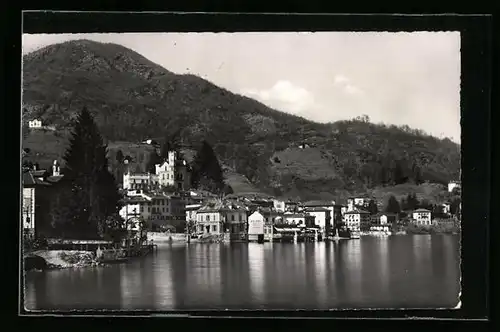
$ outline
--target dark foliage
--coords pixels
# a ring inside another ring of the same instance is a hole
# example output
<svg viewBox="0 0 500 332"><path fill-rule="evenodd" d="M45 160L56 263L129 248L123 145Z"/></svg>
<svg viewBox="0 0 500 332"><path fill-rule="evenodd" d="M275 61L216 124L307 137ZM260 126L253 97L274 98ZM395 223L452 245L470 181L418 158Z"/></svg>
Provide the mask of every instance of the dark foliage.
<svg viewBox="0 0 500 332"><path fill-rule="evenodd" d="M390 196L388 200L387 205L385 211L386 212L398 214L401 212L400 205L396 198L394 196Z"/></svg>
<svg viewBox="0 0 500 332"><path fill-rule="evenodd" d="M211 146L205 141L203 141L201 146L197 153L192 167L191 184L193 188L207 190L216 193L221 193L224 188L224 180L222 170L218 160Z"/></svg>
<svg viewBox="0 0 500 332"><path fill-rule="evenodd" d="M74 127L73 135L70 140L69 147L64 157L65 163L64 173L65 177L65 186L61 186L59 195L54 202L52 213L54 226L65 236L83 238L98 238L104 236L105 226L105 220L110 216L118 214L120 196L113 176L108 169L108 161L106 155L106 147L90 113L84 107L76 121Z"/></svg>
<svg viewBox="0 0 500 332"><path fill-rule="evenodd" d="M370 212L370 214L374 214L378 213L378 208L376 203L375 200L371 199L369 202L368 208L368 212Z"/></svg>

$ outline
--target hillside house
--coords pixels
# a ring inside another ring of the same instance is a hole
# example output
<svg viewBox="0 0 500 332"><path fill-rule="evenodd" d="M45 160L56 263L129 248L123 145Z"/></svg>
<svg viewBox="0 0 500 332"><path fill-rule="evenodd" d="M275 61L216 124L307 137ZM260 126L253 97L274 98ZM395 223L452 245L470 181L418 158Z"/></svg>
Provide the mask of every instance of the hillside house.
<svg viewBox="0 0 500 332"><path fill-rule="evenodd" d="M167 159L162 163L155 165L156 174L158 178L160 186L172 186L179 190L188 190L190 187L190 174L187 163L186 161L178 158L177 152L173 151L169 151Z"/></svg>
<svg viewBox="0 0 500 332"><path fill-rule="evenodd" d="M34 120L30 120L28 123L29 128L34 129L41 129L43 126L42 121L38 119L32 119Z"/></svg>
<svg viewBox="0 0 500 332"><path fill-rule="evenodd" d="M426 209L420 208L413 211L412 216L413 222L418 225L430 225L432 224L431 211Z"/></svg>
<svg viewBox="0 0 500 332"><path fill-rule="evenodd" d="M359 209L355 209L346 212L343 217L346 227L352 232L359 232L361 231L361 227L363 227L370 224L370 216L369 212Z"/></svg>
<svg viewBox="0 0 500 332"><path fill-rule="evenodd" d="M282 213L285 212L285 202L282 200L274 199L273 202L273 207L275 211L282 212Z"/></svg>
<svg viewBox="0 0 500 332"><path fill-rule="evenodd" d="M452 192L456 189L461 189L461 182L459 181L450 181L448 184L448 192Z"/></svg>
<svg viewBox="0 0 500 332"><path fill-rule="evenodd" d="M264 241L264 233L265 227L264 216L258 211L254 211L248 218L248 240L251 241L255 241L259 242Z"/></svg>
<svg viewBox="0 0 500 332"><path fill-rule="evenodd" d="M157 175L149 173L131 173L128 171L123 174L123 189L130 190L142 190L146 191L151 190L159 186L159 180Z"/></svg>
<svg viewBox="0 0 500 332"><path fill-rule="evenodd" d="M392 225L397 223L398 217L397 215L393 213L381 212L371 216L371 220L373 225Z"/></svg>
<svg viewBox="0 0 500 332"><path fill-rule="evenodd" d="M368 208L370 199L366 197L352 197L347 199L347 211L352 211L358 209L364 209Z"/></svg>

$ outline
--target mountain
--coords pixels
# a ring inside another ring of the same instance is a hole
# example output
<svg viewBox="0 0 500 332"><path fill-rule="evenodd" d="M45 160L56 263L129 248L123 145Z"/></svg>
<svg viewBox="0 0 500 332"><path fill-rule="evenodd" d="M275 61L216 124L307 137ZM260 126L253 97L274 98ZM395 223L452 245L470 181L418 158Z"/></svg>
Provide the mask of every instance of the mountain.
<svg viewBox="0 0 500 332"><path fill-rule="evenodd" d="M84 106L92 112L103 135L107 139L112 162L118 149L134 158L135 167L143 168L153 147L138 143L150 138L162 141L166 134L178 132L186 152L195 150L204 138L212 145L226 171L226 179L235 191L260 191L281 196L297 196L305 199L334 196L347 191L351 192L413 180L415 166L418 171L420 180L442 183L458 177L460 166L460 147L448 139L441 140L410 128L374 124L364 119L352 120L321 124L272 109L254 100L231 92L196 76L174 74L137 53L120 45L82 40L78 40L48 46L23 56L23 103L24 147L30 148L32 157L45 164L62 157L71 124L76 113ZM27 120L38 118L53 128L42 130L26 130Z"/></svg>

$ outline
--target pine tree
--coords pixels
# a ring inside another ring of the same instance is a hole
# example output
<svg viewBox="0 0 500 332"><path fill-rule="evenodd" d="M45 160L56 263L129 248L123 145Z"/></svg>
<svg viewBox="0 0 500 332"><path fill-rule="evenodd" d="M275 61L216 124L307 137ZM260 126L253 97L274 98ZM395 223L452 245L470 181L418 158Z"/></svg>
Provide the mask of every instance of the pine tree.
<svg viewBox="0 0 500 332"><path fill-rule="evenodd" d="M371 199L369 202L368 208L368 212L370 212L370 214L374 214L378 213L378 208L376 203L375 200Z"/></svg>
<svg viewBox="0 0 500 332"><path fill-rule="evenodd" d="M116 158L115 158L118 164L122 164L124 160L124 156L122 151L120 150L118 150L116 154Z"/></svg>
<svg viewBox="0 0 500 332"><path fill-rule="evenodd" d="M59 211L59 222L64 222L68 227L64 227L67 235L76 236L83 238L91 238L102 237L105 231L104 222L107 217L118 214L120 196L114 177L108 168L107 148L90 113L84 108L79 115L74 125L73 135L69 143L69 147L64 156L65 164L64 174L67 185L66 192L60 201L60 205L55 209Z"/></svg>
<svg viewBox="0 0 500 332"><path fill-rule="evenodd" d="M385 211L391 213L399 214L400 212L400 207L399 203L395 197L391 195L388 200L388 202Z"/></svg>
<svg viewBox="0 0 500 332"><path fill-rule="evenodd" d="M224 187L223 173L218 160L211 146L204 140L196 156L193 164L191 177L192 187L211 191L215 193L220 193Z"/></svg>
<svg viewBox="0 0 500 332"><path fill-rule="evenodd" d="M157 153L156 150L150 152L146 166L146 171L150 173L156 173L156 165L161 163L162 159L161 158Z"/></svg>

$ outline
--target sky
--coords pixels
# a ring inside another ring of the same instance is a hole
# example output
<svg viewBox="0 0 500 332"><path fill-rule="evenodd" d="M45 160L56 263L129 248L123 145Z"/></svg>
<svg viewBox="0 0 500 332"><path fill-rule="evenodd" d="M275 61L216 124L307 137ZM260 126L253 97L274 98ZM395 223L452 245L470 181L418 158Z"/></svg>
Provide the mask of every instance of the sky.
<svg viewBox="0 0 500 332"><path fill-rule="evenodd" d="M317 122L330 122L368 115L371 122L404 125L419 129L438 137L448 137L456 142L460 143L460 32L299 32L261 32L257 33L123 33L101 34L23 34L23 54L48 45L74 39L85 39L120 44L137 52L174 73L198 75L230 91L256 99L275 109L304 117Z"/></svg>

